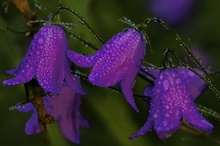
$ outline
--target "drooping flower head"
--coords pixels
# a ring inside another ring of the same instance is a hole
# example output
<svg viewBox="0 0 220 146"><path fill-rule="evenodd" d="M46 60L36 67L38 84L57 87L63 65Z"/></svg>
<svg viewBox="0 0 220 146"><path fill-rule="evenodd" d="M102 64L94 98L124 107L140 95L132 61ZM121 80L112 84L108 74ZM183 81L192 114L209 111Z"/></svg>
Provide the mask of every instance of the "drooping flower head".
<svg viewBox="0 0 220 146"><path fill-rule="evenodd" d="M9 69L8 74L17 75L13 78L5 81L4 80L3 85L14 85L26 83L34 78L36 78L40 85L44 90L47 93L59 94L62 86L66 84L73 90L79 93L85 94L80 84L75 84L78 82L75 82L76 78L71 73L70 66L70 62L66 56L66 52L69 48L66 36L64 31L61 26L53 25L48 23L48 24L42 27L34 36L34 38L31 43L26 55L25 55L20 64L16 69L10 70Z"/></svg>
<svg viewBox="0 0 220 146"><path fill-rule="evenodd" d="M160 18L164 20L166 22L170 24L177 24L181 22L187 18L192 10L192 8L194 4L194 0L151 0L150 7L150 8L152 12L155 16Z"/></svg>
<svg viewBox="0 0 220 146"><path fill-rule="evenodd" d="M207 87L204 81L191 71L186 69L176 68L170 68L172 69L158 70L150 70L147 72L155 77L154 85L148 85L144 90L143 94L147 96L151 96L150 111L149 116L147 121L141 129L136 133L129 138L132 139L145 134L154 126L155 131L157 132L159 137L164 140L169 136L175 133L179 128L181 123L181 119L184 119L190 125L195 128L205 132L212 133L213 125L211 124L200 114L198 109L194 103L194 101L203 91ZM199 70L196 71L203 76L203 72Z"/></svg>
<svg viewBox="0 0 220 146"><path fill-rule="evenodd" d="M49 97L43 97L44 104L47 114L52 115L57 123L58 123L61 130L65 137L71 141L76 143L80 143L79 129L80 127L84 127L86 128L90 127L89 123L85 120L80 111L81 95L71 90L69 87L65 86L66 87L63 87L60 95L59 96ZM37 109L31 104L33 103L29 103L24 106L20 107L16 107L18 111L26 112L33 111L33 113L31 117L26 124L25 128L25 132L27 135L31 135L40 133L43 131L43 127L38 123L38 118Z"/></svg>
<svg viewBox="0 0 220 146"><path fill-rule="evenodd" d="M85 56L77 53L73 51L67 51L67 55L71 61L72 61L77 65L81 67L93 67L90 73L88 78L91 83L98 86L105 87L113 86L118 83L128 103L137 111L138 110L133 97L132 91L135 81L135 79L145 54L146 44L145 37L144 39L143 35L134 29L125 29L124 31L119 33L111 38L108 42L103 45L101 49L92 55Z"/></svg>

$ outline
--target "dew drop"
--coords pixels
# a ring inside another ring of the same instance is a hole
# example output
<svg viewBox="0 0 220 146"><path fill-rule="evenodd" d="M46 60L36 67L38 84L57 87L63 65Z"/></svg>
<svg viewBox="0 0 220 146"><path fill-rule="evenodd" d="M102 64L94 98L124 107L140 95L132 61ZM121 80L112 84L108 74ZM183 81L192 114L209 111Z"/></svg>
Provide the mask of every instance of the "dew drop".
<svg viewBox="0 0 220 146"><path fill-rule="evenodd" d="M190 71L188 74L189 74L189 76L193 77L195 74L194 73Z"/></svg>
<svg viewBox="0 0 220 146"><path fill-rule="evenodd" d="M181 80L180 79L176 79L175 82L176 84L180 84L181 82Z"/></svg>
<svg viewBox="0 0 220 146"><path fill-rule="evenodd" d="M164 121L163 124L164 127L166 127L168 122L166 121Z"/></svg>
<svg viewBox="0 0 220 146"><path fill-rule="evenodd" d="M155 91L158 93L160 93L160 90L158 89Z"/></svg>
<svg viewBox="0 0 220 146"><path fill-rule="evenodd" d="M169 117L169 113L166 113L165 116L168 117Z"/></svg>
<svg viewBox="0 0 220 146"><path fill-rule="evenodd" d="M38 41L39 44L43 44L44 40L41 38L39 38Z"/></svg>
<svg viewBox="0 0 220 146"><path fill-rule="evenodd" d="M163 84L164 90L168 90L169 88L169 81L168 80L164 80Z"/></svg>

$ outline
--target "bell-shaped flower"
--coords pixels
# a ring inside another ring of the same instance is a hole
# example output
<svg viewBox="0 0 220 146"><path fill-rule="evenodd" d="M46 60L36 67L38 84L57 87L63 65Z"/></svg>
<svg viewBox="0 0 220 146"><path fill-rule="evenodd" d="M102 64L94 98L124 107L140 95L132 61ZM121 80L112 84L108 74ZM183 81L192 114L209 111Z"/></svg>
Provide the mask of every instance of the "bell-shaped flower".
<svg viewBox="0 0 220 146"><path fill-rule="evenodd" d="M72 142L76 143L80 143L80 138L79 129L80 127L84 127L86 128L90 127L89 123L85 120L80 111L81 97L82 95L72 91L69 87L65 86L62 89L61 94L57 96L49 97L43 97L44 106L46 110L47 114L51 115L54 117L55 123L56 121L59 125L64 136ZM36 134L43 132L43 128L38 122L38 118L37 109L31 104L33 103L29 103L21 106L17 106L16 110L23 112L27 112L31 111L33 112L31 117L26 124L25 128L25 132L27 135L31 135Z"/></svg>
<svg viewBox="0 0 220 146"><path fill-rule="evenodd" d="M203 92L206 87L205 82L198 76L194 73L188 69L174 68L162 70L148 70L145 75L155 79L153 84L148 85L144 90L143 94L147 96L151 96L150 107L150 111L149 116L147 121L142 128L129 138L132 139L143 135L149 131L154 127L155 131L157 132L159 137L164 140L168 137L174 134L179 128L183 119L190 125L195 128L205 132L212 133L213 125L208 122L200 113L198 109L194 103L194 100ZM203 72L199 70L196 72L203 76Z"/></svg>
<svg viewBox="0 0 220 146"><path fill-rule="evenodd" d="M81 67L93 67L88 77L89 82L95 85L102 87L108 87L113 86L118 83L121 90L128 103L137 111L139 111L135 103L132 91L132 89L135 83L135 79L145 55L146 41L143 35L134 29L126 29L114 36L102 46L103 47L94 54L85 56L70 50L67 51L67 55L71 61L72 61L77 65Z"/></svg>
<svg viewBox="0 0 220 146"><path fill-rule="evenodd" d="M3 81L3 85L14 85L26 83L34 78L36 78L41 87L43 88L46 93L59 94L63 85L67 85L73 90L79 93L84 94L86 93L78 82L75 83L76 77L71 74L70 63L69 59L66 56L66 52L69 48L66 36L64 31L61 26L53 25L48 23L39 30L35 35L26 54L23 58L19 66L15 69L8 71L8 74L15 75L15 77L11 79Z"/></svg>

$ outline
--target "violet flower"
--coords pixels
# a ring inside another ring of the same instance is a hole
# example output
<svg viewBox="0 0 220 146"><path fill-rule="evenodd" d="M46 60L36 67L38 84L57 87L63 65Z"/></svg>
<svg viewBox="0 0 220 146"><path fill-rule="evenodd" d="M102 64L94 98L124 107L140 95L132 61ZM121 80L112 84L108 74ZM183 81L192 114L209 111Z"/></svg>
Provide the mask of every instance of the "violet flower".
<svg viewBox="0 0 220 146"><path fill-rule="evenodd" d="M200 113L198 109L194 103L193 103L196 98L201 94L206 87L206 83L190 70L178 68L170 68L172 69L167 69L159 71L160 70L150 70L147 72L155 77L154 85L148 85L144 90L143 94L147 96L151 96L150 109L149 117L147 121L144 125L139 131L132 135L131 135L129 139L132 139L143 135L152 129L153 125L160 138L164 140L173 134L179 129L182 119L186 120L188 124L195 128L205 132L212 133L213 125L208 122ZM198 70L196 71L200 74L203 75L202 71Z"/></svg>
<svg viewBox="0 0 220 146"><path fill-rule="evenodd" d="M81 98L81 94L79 94L71 90L69 87L65 86L66 87L63 87L60 95L59 96L49 97L43 97L44 104L47 114L52 115L57 123L58 123L64 136L72 142L79 144L80 142L79 129L80 127L84 127L86 128L90 127L89 123L85 120L80 111ZM33 113L31 117L26 124L25 128L25 132L27 135L31 135L40 133L43 131L43 127L38 123L38 116L36 108L31 104L33 103L29 103L23 106L19 106L16 108L18 111L25 112L33 111Z"/></svg>
<svg viewBox="0 0 220 146"><path fill-rule="evenodd" d="M67 55L71 61L72 61L77 65L81 67L93 67L88 77L89 82L95 85L102 87L106 87L113 86L118 83L120 88L128 103L137 111L139 111L135 103L132 91L132 89L135 83L135 79L143 59L144 59L146 46L146 41L143 35L134 29L129 28L119 33L111 38L108 42L104 44L102 48L94 54L85 56L69 50L67 51Z"/></svg>
<svg viewBox="0 0 220 146"><path fill-rule="evenodd" d="M87 93L82 89L81 85L76 82L76 77L71 74L70 65L70 61L66 56L66 52L69 48L66 36L64 31L61 26L53 25L48 23L47 25L42 27L39 32L34 35L34 38L31 43L26 55L25 55L20 64L16 69L10 70L7 73L11 75L16 75L13 79L5 80L2 85L14 85L26 83L34 78L36 78L41 87L43 88L46 93L59 94L63 85L67 85L73 90L77 92L83 94Z"/></svg>
<svg viewBox="0 0 220 146"><path fill-rule="evenodd" d="M194 4L194 0L151 0L150 7L150 8L152 12L155 16L160 18L164 20L166 22L170 24L177 24L181 22L187 18L187 15L188 17L190 13Z"/></svg>

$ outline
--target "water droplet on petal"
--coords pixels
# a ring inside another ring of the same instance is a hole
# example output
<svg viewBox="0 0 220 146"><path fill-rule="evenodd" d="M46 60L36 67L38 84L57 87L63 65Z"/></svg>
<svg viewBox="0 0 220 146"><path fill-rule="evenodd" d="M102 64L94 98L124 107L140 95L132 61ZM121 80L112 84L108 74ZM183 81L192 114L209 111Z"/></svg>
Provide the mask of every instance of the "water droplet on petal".
<svg viewBox="0 0 220 146"><path fill-rule="evenodd" d="M190 75L191 77L195 75L193 72L189 71L188 75L189 73L189 77Z"/></svg>
<svg viewBox="0 0 220 146"><path fill-rule="evenodd" d="M167 121L164 121L163 124L164 127L168 126L167 125Z"/></svg>
<svg viewBox="0 0 220 146"><path fill-rule="evenodd" d="M43 44L44 40L41 38L39 38L38 41L39 44Z"/></svg>
<svg viewBox="0 0 220 146"><path fill-rule="evenodd" d="M166 113L165 116L168 117L169 117L169 113Z"/></svg>
<svg viewBox="0 0 220 146"><path fill-rule="evenodd" d="M180 79L176 79L175 82L176 84L180 84L181 82L181 80Z"/></svg>
<svg viewBox="0 0 220 146"><path fill-rule="evenodd" d="M163 84L164 90L168 90L169 88L169 81L168 80L164 80Z"/></svg>

